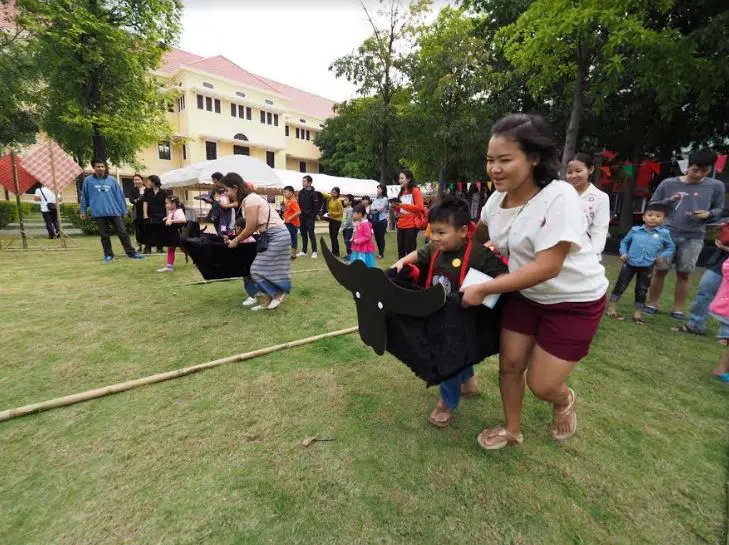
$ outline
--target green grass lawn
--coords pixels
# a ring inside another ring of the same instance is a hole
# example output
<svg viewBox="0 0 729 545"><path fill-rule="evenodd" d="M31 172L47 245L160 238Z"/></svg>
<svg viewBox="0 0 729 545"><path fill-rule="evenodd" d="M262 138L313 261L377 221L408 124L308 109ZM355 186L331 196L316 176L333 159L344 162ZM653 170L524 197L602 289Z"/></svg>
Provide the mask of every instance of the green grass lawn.
<svg viewBox="0 0 729 545"><path fill-rule="evenodd" d="M0 544L445 544L662 544L723 543L726 538L729 388L710 377L722 349L711 340L672 334L670 317L649 317L647 327L604 319L591 353L570 379L578 395L579 433L561 447L549 439L550 407L526 394L523 447L487 453L474 440L481 428L501 421L495 358L476 367L483 395L464 402L450 429L439 431L425 421L438 396L392 357L378 357L353 334L120 394L0 424ZM65 252L0 252L2 327L0 346L0 410L356 325L354 303L325 271L294 275L294 295L276 312L253 313L241 307L242 288L239 282L183 287L175 285L201 278L193 265L179 261L175 274L156 274L163 257L102 264L98 238L78 238L82 249ZM326 269L323 260L298 259L293 270ZM303 448L301 440L316 433L336 440ZM625 295L621 311L629 314L633 292ZM609 259L610 280L617 276L616 261Z"/></svg>

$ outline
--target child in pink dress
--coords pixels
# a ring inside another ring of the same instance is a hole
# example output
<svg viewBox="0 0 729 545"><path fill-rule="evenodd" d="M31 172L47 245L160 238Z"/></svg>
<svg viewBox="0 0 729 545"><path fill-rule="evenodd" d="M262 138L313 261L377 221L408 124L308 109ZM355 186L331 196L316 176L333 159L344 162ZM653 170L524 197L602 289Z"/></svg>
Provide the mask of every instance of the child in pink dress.
<svg viewBox="0 0 729 545"><path fill-rule="evenodd" d="M352 216L355 228L351 246L352 249L351 258L352 263L357 260L363 261L369 268L375 268L375 249L373 241L373 231L372 226L366 218L366 210L365 206L360 204L354 208Z"/></svg>
<svg viewBox="0 0 729 545"><path fill-rule="evenodd" d="M162 273L174 271L175 254L177 247L180 246L180 231L187 221L183 205L177 196L168 196L165 202L166 212L167 214L164 220L165 234L165 242L167 246L167 261L165 266L156 271Z"/></svg>
<svg viewBox="0 0 729 545"><path fill-rule="evenodd" d="M722 266L722 282L709 308L710 313L720 322L719 338L725 340L729 339L729 260L726 260ZM721 360L713 374L723 382L729 383L729 344Z"/></svg>

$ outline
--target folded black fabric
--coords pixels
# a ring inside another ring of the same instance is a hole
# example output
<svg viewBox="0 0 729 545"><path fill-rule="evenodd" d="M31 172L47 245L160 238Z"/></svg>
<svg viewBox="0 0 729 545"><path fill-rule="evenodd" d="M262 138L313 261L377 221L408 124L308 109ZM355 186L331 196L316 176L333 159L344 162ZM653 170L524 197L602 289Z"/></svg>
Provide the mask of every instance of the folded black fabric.
<svg viewBox="0 0 729 545"><path fill-rule="evenodd" d="M203 235L199 237L192 237L182 240L182 246L194 262L204 279L208 280L249 276L251 265L256 255L256 245L251 243L241 244L231 250L221 236L214 235Z"/></svg>
<svg viewBox="0 0 729 545"><path fill-rule="evenodd" d="M480 363L487 357L498 353L502 313L502 301L493 310L481 305L477 307L462 308L459 294L449 294L443 307L428 317L420 318L391 313L387 314L387 345L386 350L409 367L414 374L426 382L427 386L436 385L454 376L467 367ZM388 271L388 276L399 286L408 289L418 290L424 288L408 280L405 273L398 276L394 271Z"/></svg>

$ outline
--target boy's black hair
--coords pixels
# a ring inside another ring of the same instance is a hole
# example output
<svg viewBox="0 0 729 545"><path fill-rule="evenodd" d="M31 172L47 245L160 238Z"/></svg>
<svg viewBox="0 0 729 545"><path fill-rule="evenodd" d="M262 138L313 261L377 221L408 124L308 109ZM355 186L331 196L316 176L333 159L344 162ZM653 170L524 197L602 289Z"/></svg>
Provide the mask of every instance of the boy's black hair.
<svg viewBox="0 0 729 545"><path fill-rule="evenodd" d="M235 225L238 227L245 229L246 223L246 221L244 217L238 217L235 222Z"/></svg>
<svg viewBox="0 0 729 545"><path fill-rule="evenodd" d="M351 194L346 194L345 196L348 200L350 203L350 204L354 203L354 196Z"/></svg>
<svg viewBox="0 0 729 545"><path fill-rule="evenodd" d="M353 212L354 213L358 213L364 215L362 216L366 216L366 208L364 205L360 204L354 207Z"/></svg>
<svg viewBox="0 0 729 545"><path fill-rule="evenodd" d="M445 196L431 207L428 214L428 219L429 223L445 223L453 226L457 228L464 226L468 226L471 222L470 211L468 204L464 199L452 196Z"/></svg>
<svg viewBox="0 0 729 545"><path fill-rule="evenodd" d="M671 207L670 205L658 202L653 203L649 203L646 207L645 212L651 211L662 212L666 218L669 216L671 211Z"/></svg>
<svg viewBox="0 0 729 545"><path fill-rule="evenodd" d="M223 176L224 175L220 172L216 172L211 175L211 179L219 182L222 180Z"/></svg>
<svg viewBox="0 0 729 545"><path fill-rule="evenodd" d="M370 202L372 202L372 200L370 196L366 195L362 197L362 200L366 200L365 199Z"/></svg>
<svg viewBox="0 0 729 545"><path fill-rule="evenodd" d="M693 153L689 156L689 166L696 166L702 168L713 167L717 159L717 155L713 151L707 150L702 150L697 152Z"/></svg>
<svg viewBox="0 0 729 545"><path fill-rule="evenodd" d="M295 192L293 186L288 185L283 188L283 191L289 191L293 193L293 192Z"/></svg>

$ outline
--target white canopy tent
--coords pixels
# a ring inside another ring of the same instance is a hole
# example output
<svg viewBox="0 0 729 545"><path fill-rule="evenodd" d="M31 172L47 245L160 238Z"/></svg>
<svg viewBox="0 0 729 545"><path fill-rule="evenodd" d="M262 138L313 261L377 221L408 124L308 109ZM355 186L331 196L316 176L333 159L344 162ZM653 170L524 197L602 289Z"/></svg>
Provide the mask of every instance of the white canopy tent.
<svg viewBox="0 0 729 545"><path fill-rule="evenodd" d="M215 160L205 161L167 172L160 176L163 188L177 188L212 184L211 175L217 171L225 174L232 172L238 173L244 180L262 188L280 188L284 185L274 170L261 160L246 155L230 155Z"/></svg>
<svg viewBox="0 0 729 545"><path fill-rule="evenodd" d="M312 185L318 191L325 193L329 192L335 187L339 187L342 194L351 194L357 197L367 196L376 197L378 182L370 179L360 179L343 177L339 177L318 173L304 173L288 170L275 169L276 173L283 183L282 187L290 185L297 191L302 189L301 181L304 175L308 175L312 177Z"/></svg>

